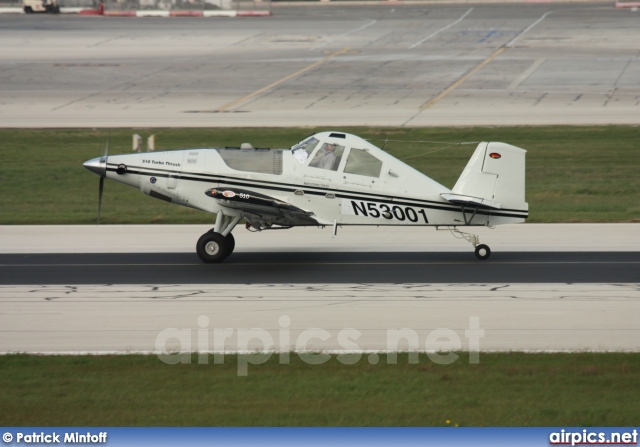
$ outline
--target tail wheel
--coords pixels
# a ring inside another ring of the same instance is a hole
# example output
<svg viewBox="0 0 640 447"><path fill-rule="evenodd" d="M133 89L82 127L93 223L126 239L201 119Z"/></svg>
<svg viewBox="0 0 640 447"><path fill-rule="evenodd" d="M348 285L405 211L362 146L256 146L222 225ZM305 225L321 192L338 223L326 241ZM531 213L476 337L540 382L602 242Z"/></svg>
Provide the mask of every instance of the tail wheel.
<svg viewBox="0 0 640 447"><path fill-rule="evenodd" d="M223 261L229 254L229 246L228 239L219 233L209 232L202 235L199 239L196 246L196 252L201 260L206 263L218 263Z"/></svg>
<svg viewBox="0 0 640 447"><path fill-rule="evenodd" d="M489 246L488 246L484 244L480 244L476 246L475 250L475 254L477 258L481 260L485 260L489 258L491 254L491 250L490 250Z"/></svg>

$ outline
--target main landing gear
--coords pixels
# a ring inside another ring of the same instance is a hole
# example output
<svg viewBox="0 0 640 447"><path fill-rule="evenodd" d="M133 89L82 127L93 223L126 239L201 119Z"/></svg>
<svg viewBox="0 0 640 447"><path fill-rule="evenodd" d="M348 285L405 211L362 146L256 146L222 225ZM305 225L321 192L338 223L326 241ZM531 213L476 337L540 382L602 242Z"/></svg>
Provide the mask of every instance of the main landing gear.
<svg viewBox="0 0 640 447"><path fill-rule="evenodd" d="M235 241L231 232L226 237L212 230L200 236L196 246L197 254L202 261L206 263L218 263L222 261L232 253L235 246Z"/></svg>
<svg viewBox="0 0 640 447"><path fill-rule="evenodd" d="M217 216L215 227L200 237L196 245L196 250L197 254L202 261L206 263L217 263L221 262L229 256L233 251L235 247L235 239L231 232L241 219L241 215L234 217L225 216L220 212Z"/></svg>

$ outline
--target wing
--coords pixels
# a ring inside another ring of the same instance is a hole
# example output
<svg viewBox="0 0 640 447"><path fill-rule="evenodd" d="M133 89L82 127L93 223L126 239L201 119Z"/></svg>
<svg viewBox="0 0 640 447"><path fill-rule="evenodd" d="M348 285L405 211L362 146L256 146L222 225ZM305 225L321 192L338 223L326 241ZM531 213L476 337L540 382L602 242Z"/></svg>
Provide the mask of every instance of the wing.
<svg viewBox="0 0 640 447"><path fill-rule="evenodd" d="M206 195L218 201L219 205L223 207L235 209L271 222L278 225L289 226L319 225L316 219L312 217L314 213L303 210L288 203L272 197L252 191L235 188L222 190L210 189L205 192Z"/></svg>

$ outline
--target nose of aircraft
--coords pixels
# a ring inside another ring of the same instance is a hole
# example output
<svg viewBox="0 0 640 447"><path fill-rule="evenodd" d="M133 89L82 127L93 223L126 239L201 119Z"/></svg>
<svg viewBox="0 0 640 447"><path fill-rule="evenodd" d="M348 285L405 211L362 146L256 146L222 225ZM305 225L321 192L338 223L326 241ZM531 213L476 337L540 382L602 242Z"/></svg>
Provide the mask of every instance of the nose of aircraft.
<svg viewBox="0 0 640 447"><path fill-rule="evenodd" d="M106 157L102 157L98 158L95 158L84 163L83 166L92 172L102 177L106 177Z"/></svg>

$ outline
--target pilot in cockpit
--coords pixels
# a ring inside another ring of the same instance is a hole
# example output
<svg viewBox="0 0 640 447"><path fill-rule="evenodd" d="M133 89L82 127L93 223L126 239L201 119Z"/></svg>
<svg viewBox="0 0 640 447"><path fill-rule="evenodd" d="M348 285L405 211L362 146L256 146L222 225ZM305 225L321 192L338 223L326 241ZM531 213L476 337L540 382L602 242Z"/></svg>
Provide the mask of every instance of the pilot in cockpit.
<svg viewBox="0 0 640 447"><path fill-rule="evenodd" d="M336 145L329 143L325 143L317 153L316 155L309 165L309 166L324 169L333 170L337 169L336 163L337 157L335 152L336 148Z"/></svg>

